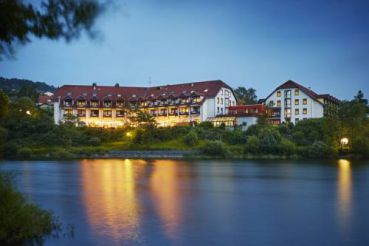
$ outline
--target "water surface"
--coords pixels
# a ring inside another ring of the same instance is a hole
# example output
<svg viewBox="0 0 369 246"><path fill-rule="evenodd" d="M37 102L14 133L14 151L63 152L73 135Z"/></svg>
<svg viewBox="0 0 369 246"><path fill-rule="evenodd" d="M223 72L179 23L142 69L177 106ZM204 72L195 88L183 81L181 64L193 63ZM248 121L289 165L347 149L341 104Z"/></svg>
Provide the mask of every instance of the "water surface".
<svg viewBox="0 0 369 246"><path fill-rule="evenodd" d="M369 162L349 162L345 160L328 162L264 161L189 161L167 160L125 160L40 161L20 162L1 162L0 170L14 172L17 186L30 200L55 213L65 225L72 224L74 228L74 235L61 236L57 239L50 238L46 240L45 245L225 245L369 245Z"/></svg>

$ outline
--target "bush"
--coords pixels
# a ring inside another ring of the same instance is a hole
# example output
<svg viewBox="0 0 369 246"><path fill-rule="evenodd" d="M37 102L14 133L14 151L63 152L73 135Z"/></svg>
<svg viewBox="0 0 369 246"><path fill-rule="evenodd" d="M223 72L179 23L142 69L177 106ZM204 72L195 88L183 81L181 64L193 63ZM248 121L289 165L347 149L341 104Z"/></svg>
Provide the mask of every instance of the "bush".
<svg viewBox="0 0 369 246"><path fill-rule="evenodd" d="M101 143L101 142L100 138L96 137L93 137L88 140L88 145L95 146L100 145Z"/></svg>
<svg viewBox="0 0 369 246"><path fill-rule="evenodd" d="M193 146L197 144L198 142L198 137L197 133L193 130L192 130L186 135L185 135L184 139L184 143L189 146Z"/></svg>
<svg viewBox="0 0 369 246"><path fill-rule="evenodd" d="M7 129L0 127L0 146L4 144L5 143L8 136L8 132Z"/></svg>
<svg viewBox="0 0 369 246"><path fill-rule="evenodd" d="M20 148L17 153L17 158L24 159L28 159L32 157L32 151L31 149L27 147L22 147L24 148Z"/></svg>
<svg viewBox="0 0 369 246"><path fill-rule="evenodd" d="M2 146L1 151L1 156L6 159L12 159L16 158L18 149L18 147L15 143L11 142Z"/></svg>
<svg viewBox="0 0 369 246"><path fill-rule="evenodd" d="M291 141L286 139L282 139L281 143L280 144L280 148L279 153L281 154L288 155L292 155L296 154L297 150L296 144Z"/></svg>
<svg viewBox="0 0 369 246"><path fill-rule="evenodd" d="M258 154L260 150L260 143L259 139L255 136L249 136L246 143L244 151L246 153L254 154Z"/></svg>
<svg viewBox="0 0 369 246"><path fill-rule="evenodd" d="M305 150L305 156L309 157L310 158L326 158L330 156L332 152L330 147L328 145L321 141L315 141L312 145L307 147Z"/></svg>
<svg viewBox="0 0 369 246"><path fill-rule="evenodd" d="M56 149L56 150L50 153L50 157L56 159L71 159L75 158L75 155L67 150L65 149Z"/></svg>
<svg viewBox="0 0 369 246"><path fill-rule="evenodd" d="M223 142L219 141L207 141L203 147L201 149L202 153L208 156L215 157L225 157L229 156L229 149L225 146Z"/></svg>
<svg viewBox="0 0 369 246"><path fill-rule="evenodd" d="M42 209L35 205L26 202L22 194L16 191L13 187L11 180L3 174L0 174L0 231L0 245L10 245L41 244L44 236L49 234L54 231L60 230L60 225L51 212Z"/></svg>

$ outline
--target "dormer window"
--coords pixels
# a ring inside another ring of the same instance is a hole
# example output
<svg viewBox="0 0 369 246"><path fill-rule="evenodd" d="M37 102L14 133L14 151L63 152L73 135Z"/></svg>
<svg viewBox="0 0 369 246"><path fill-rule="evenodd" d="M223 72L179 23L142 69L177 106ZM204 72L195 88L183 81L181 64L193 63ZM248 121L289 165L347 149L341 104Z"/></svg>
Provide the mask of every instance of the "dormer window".
<svg viewBox="0 0 369 246"><path fill-rule="evenodd" d="M112 107L112 101L108 99L106 100L104 100L104 107Z"/></svg>
<svg viewBox="0 0 369 246"><path fill-rule="evenodd" d="M86 100L84 99L78 99L77 101L77 105L78 107L82 107L86 106Z"/></svg>
<svg viewBox="0 0 369 246"><path fill-rule="evenodd" d="M70 98L66 98L64 101L64 106L69 107L71 107L73 103L72 99Z"/></svg>
<svg viewBox="0 0 369 246"><path fill-rule="evenodd" d="M91 107L98 107L99 103L100 102L96 99L92 99L90 102Z"/></svg>
<svg viewBox="0 0 369 246"><path fill-rule="evenodd" d="M116 105L118 107L123 107L124 105L124 101L122 100L117 100Z"/></svg>

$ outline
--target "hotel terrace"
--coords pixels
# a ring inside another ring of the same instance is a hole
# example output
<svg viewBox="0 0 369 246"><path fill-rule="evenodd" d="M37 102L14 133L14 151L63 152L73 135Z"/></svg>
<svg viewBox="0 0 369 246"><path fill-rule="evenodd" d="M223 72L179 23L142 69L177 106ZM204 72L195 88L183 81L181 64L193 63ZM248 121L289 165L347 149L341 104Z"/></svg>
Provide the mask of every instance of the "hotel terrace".
<svg viewBox="0 0 369 246"><path fill-rule="evenodd" d="M124 87L117 84L114 86L99 86L95 84L90 86L76 85L65 85L57 89L54 96L54 119L56 124L70 120L76 121L81 125L101 127L120 127L128 124L132 124L132 119L135 115L135 110L140 110L150 114L154 117L159 126L190 125L196 122L201 122L219 115L224 115L228 113L228 106L236 106L236 99L230 86L220 80L210 81L186 83L151 87Z"/></svg>

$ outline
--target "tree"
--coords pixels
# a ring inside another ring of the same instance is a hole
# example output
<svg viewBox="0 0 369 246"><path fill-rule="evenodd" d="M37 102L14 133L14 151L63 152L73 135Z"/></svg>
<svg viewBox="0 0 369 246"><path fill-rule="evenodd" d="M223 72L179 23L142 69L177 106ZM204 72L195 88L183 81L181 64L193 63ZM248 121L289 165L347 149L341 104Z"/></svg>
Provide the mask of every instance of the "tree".
<svg viewBox="0 0 369 246"><path fill-rule="evenodd" d="M1 90L0 91L0 118L4 117L7 113L8 111L9 99L7 95Z"/></svg>
<svg viewBox="0 0 369 246"><path fill-rule="evenodd" d="M150 114L146 112L139 110L136 113L136 117L133 119L140 125L155 125L156 123L155 118Z"/></svg>
<svg viewBox="0 0 369 246"><path fill-rule="evenodd" d="M257 103L257 101L256 90L252 88L247 89L244 87L238 87L238 88L234 90L235 95L239 104L253 104Z"/></svg>
<svg viewBox="0 0 369 246"><path fill-rule="evenodd" d="M364 94L360 89L355 97L354 95L354 100L360 103L362 103L366 105L367 107L368 103L368 100L364 98Z"/></svg>
<svg viewBox="0 0 369 246"><path fill-rule="evenodd" d="M101 4L96 0L47 0L41 2L40 6L25 3L21 0L0 0L0 59L4 56L9 58L14 55L14 44L25 44L29 42L32 35L38 38L43 38L56 39L63 38L67 41L78 38L83 30L86 30L90 37L93 37L95 33L92 29L96 18L104 10L105 4Z"/></svg>
<svg viewBox="0 0 369 246"><path fill-rule="evenodd" d="M37 86L34 84L30 85L25 85L21 86L21 87L18 92L17 95L18 98L25 97L27 97L31 99L35 102L37 101L39 93L37 90Z"/></svg>

